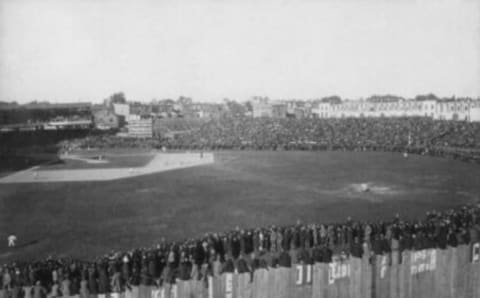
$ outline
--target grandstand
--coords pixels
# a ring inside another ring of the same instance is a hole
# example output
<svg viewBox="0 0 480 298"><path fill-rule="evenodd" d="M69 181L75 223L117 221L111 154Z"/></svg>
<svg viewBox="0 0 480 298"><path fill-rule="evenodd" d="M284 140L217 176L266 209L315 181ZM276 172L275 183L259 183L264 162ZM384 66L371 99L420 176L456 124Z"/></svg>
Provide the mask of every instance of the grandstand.
<svg viewBox="0 0 480 298"><path fill-rule="evenodd" d="M200 126L209 120L202 118L158 118L160 119L155 119L154 123L154 127L155 135L168 138L180 134L191 132L197 130Z"/></svg>

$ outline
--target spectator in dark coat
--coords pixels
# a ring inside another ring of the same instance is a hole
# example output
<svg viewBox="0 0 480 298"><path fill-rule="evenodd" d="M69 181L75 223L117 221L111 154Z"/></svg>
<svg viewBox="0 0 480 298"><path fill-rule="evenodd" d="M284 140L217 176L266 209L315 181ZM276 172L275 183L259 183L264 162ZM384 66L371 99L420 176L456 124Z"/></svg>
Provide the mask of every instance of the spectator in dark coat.
<svg viewBox="0 0 480 298"><path fill-rule="evenodd" d="M222 269L222 273L233 273L235 270L235 268L233 260L230 258L228 258L224 264Z"/></svg>
<svg viewBox="0 0 480 298"><path fill-rule="evenodd" d="M363 247L358 237L355 237L351 246L350 251L352 256L358 258L362 258L363 254Z"/></svg>
<svg viewBox="0 0 480 298"><path fill-rule="evenodd" d="M88 290L91 297L96 297L97 292L98 293L97 274L96 270L93 264L88 269Z"/></svg>
<svg viewBox="0 0 480 298"><path fill-rule="evenodd" d="M110 289L109 284L110 286L110 281L108 276L107 269L105 262L103 262L97 267L98 273L98 293L100 294L104 294L109 293Z"/></svg>
<svg viewBox="0 0 480 298"><path fill-rule="evenodd" d="M282 267L286 267L288 268L292 266L291 258L288 252L284 250L283 249L278 258L278 266Z"/></svg>

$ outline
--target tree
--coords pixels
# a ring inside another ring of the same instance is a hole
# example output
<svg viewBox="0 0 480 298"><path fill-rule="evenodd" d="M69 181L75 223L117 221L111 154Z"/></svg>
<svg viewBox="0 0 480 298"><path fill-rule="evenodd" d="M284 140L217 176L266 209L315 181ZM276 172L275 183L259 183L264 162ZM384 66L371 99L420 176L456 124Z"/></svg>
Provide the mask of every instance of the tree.
<svg viewBox="0 0 480 298"><path fill-rule="evenodd" d="M342 99L337 95L333 95L331 96L325 97L320 100L323 102L338 104L342 102Z"/></svg>
<svg viewBox="0 0 480 298"><path fill-rule="evenodd" d="M439 98L434 94L432 93L428 93L430 94L422 95L417 95L415 98L416 101L433 100L438 100Z"/></svg>
<svg viewBox="0 0 480 298"><path fill-rule="evenodd" d="M183 106L188 106L192 105L193 101L192 98L183 96L180 96L177 101L177 102Z"/></svg>
<svg viewBox="0 0 480 298"><path fill-rule="evenodd" d="M252 112L253 111L253 107L251 102L249 101L248 100L245 104L246 109L248 112Z"/></svg>
<svg viewBox="0 0 480 298"><path fill-rule="evenodd" d="M244 117L247 110L246 106L235 101L225 98L224 100L224 104L227 108L227 112L232 116L237 117Z"/></svg>
<svg viewBox="0 0 480 298"><path fill-rule="evenodd" d="M127 101L123 92L120 92L112 94L109 98L110 103L112 104L116 103L121 104L126 104Z"/></svg>
<svg viewBox="0 0 480 298"><path fill-rule="evenodd" d="M376 95L376 94L367 98L366 101L371 102L396 102L405 100L403 97L395 95L390 94L382 95Z"/></svg>

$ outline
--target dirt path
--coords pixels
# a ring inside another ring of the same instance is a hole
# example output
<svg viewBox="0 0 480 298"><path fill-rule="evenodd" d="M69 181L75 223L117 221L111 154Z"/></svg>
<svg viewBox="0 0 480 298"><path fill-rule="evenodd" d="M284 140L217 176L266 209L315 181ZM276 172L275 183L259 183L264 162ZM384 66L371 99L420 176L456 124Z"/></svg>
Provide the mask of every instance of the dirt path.
<svg viewBox="0 0 480 298"><path fill-rule="evenodd" d="M196 166L214 163L214 158L212 153L203 153L203 157L198 153L157 153L153 159L146 165L142 167L126 168L80 169L50 170L37 171L38 166L22 171L18 172L0 179L0 184L12 183L58 182L81 181L103 181L133 177L166 171Z"/></svg>

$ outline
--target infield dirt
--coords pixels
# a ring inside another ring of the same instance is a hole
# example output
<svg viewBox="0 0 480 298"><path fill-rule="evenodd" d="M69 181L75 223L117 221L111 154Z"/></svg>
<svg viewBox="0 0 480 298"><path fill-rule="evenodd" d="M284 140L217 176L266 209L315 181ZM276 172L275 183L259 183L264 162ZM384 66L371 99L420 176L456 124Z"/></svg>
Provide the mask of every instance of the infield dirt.
<svg viewBox="0 0 480 298"><path fill-rule="evenodd" d="M154 153L156 154L135 156L135 158L147 158L150 160L143 166L130 167L124 162L122 167L116 167L115 165L122 161L121 157L116 156L116 163L109 167L104 167L109 165L109 157L102 157L101 159L83 158L79 155L65 156L63 158L71 161L67 166L47 167L38 166L0 178L0 184L17 183L63 182L86 181L106 181L110 180L130 178L142 175L146 175L155 173L213 163L213 154L209 153ZM72 168L72 159L75 166L76 163L78 168Z"/></svg>

